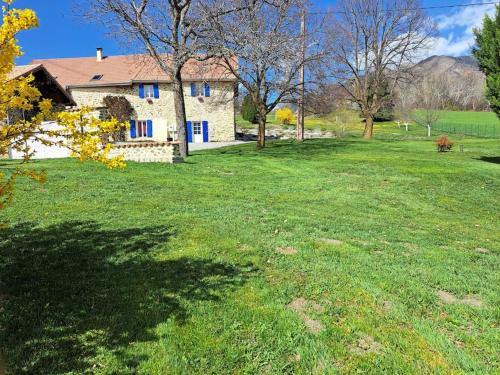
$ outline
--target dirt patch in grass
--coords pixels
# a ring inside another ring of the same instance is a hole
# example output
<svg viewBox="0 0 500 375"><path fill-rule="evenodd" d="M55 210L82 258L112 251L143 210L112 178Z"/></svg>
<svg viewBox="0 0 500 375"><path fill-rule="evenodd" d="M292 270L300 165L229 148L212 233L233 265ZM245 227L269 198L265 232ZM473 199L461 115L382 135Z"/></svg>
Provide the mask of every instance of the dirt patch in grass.
<svg viewBox="0 0 500 375"><path fill-rule="evenodd" d="M338 246L343 244L343 241L336 239L324 238L322 238L318 241L328 245Z"/></svg>
<svg viewBox="0 0 500 375"><path fill-rule="evenodd" d="M459 300L454 295L448 292L440 290L437 293L438 298L444 303L447 304L452 304L457 302Z"/></svg>
<svg viewBox="0 0 500 375"><path fill-rule="evenodd" d="M374 340L370 335L364 335L358 339L357 343L349 348L352 353L359 355L363 355L373 353L379 353L382 349L382 345Z"/></svg>
<svg viewBox="0 0 500 375"><path fill-rule="evenodd" d="M474 307L483 307L484 304L482 300L477 296L471 295L472 296L467 296L459 302Z"/></svg>
<svg viewBox="0 0 500 375"><path fill-rule="evenodd" d="M412 243L404 243L403 246L407 249L411 251L415 251L419 248L418 247L416 244Z"/></svg>
<svg viewBox="0 0 500 375"><path fill-rule="evenodd" d="M479 247L479 248L474 249L476 250L476 252L484 254L486 254L490 252L488 249Z"/></svg>
<svg viewBox="0 0 500 375"><path fill-rule="evenodd" d="M309 332L317 334L324 328L320 321L314 319L309 316L309 312L311 311L319 313L323 311L322 306L312 301L307 300L303 298L297 298L290 303L286 307L291 310L298 314L302 321L303 321Z"/></svg>
<svg viewBox="0 0 500 375"><path fill-rule="evenodd" d="M389 312L392 308L392 304L393 305L391 301L386 300L384 301L383 301L382 305L382 309L387 312L388 310Z"/></svg>
<svg viewBox="0 0 500 375"><path fill-rule="evenodd" d="M455 304L459 303L468 305L474 307L483 307L484 303L483 302L478 296L472 295L466 296L465 298L461 299L458 298L452 294L448 292L440 290L437 293L438 298L444 303L447 304Z"/></svg>
<svg viewBox="0 0 500 375"><path fill-rule="evenodd" d="M291 247L279 247L275 250L279 253L283 255L293 255L297 253L297 251L295 248Z"/></svg>
<svg viewBox="0 0 500 375"><path fill-rule="evenodd" d="M339 371L339 366L333 361L320 360L316 365L312 371L312 375L320 375L334 373L338 373Z"/></svg>

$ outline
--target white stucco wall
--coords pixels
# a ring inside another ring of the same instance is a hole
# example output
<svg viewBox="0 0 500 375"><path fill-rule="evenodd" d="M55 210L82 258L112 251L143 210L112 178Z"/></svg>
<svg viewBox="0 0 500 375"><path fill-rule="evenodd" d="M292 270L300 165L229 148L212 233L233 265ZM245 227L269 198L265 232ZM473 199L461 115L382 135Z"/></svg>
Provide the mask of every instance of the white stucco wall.
<svg viewBox="0 0 500 375"><path fill-rule="evenodd" d="M42 159L61 158L65 158L70 157L71 153L69 149L65 147L53 146L48 146L41 143L41 142L30 140L28 144L29 149L34 152L32 159ZM54 122L44 122L41 127L46 131L55 130L59 130L60 126ZM12 148L9 151L9 158L14 159L20 160L24 158L24 154ZM45 139L51 142L56 142L63 141L63 139L58 137L54 137L44 136Z"/></svg>
<svg viewBox="0 0 500 375"><path fill-rule="evenodd" d="M153 99L151 104L145 99L141 99L138 94L138 84L127 86L81 88L71 89L71 93L78 106L89 106L93 108L103 107L103 97L110 95L123 96L127 98L135 110L133 120L153 120L153 140L164 142L167 138L167 131L169 127L175 128L175 117L172 87L169 83L160 83L159 88L160 92L159 99ZM190 82L186 82L184 86L187 121L209 121L209 142L233 141L235 137L234 110L234 82L210 82L211 97L201 98L190 96Z"/></svg>

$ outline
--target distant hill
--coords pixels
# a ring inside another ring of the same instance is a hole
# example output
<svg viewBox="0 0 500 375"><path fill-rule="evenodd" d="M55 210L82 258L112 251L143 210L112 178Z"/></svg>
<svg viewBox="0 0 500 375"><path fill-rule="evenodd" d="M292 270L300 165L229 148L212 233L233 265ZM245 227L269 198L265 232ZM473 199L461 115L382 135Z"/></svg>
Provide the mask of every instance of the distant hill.
<svg viewBox="0 0 500 375"><path fill-rule="evenodd" d="M441 84L434 87L439 87L440 93L439 95L442 109L479 110L488 110L488 103L484 96L485 78L484 74L480 71L476 59L472 56L462 56L458 57L444 56L432 56L423 60L413 67L412 71L415 76L414 82L418 82L425 77L438 80Z"/></svg>
<svg viewBox="0 0 500 375"><path fill-rule="evenodd" d="M415 71L424 75L444 75L452 79L459 79L471 75L475 76L479 79L484 80L484 75L479 69L476 59L472 56L462 56L458 57L444 56L432 56L425 59L418 63L414 68Z"/></svg>

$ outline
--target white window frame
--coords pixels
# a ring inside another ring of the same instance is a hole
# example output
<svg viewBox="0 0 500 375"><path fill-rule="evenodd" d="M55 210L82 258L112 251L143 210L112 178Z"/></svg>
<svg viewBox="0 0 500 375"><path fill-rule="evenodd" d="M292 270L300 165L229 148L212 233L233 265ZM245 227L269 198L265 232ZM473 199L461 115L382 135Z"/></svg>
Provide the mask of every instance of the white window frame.
<svg viewBox="0 0 500 375"><path fill-rule="evenodd" d="M147 136L147 120L136 120L135 124L136 130L136 138L139 139L151 139L151 138ZM141 133L143 135L138 135Z"/></svg>
<svg viewBox="0 0 500 375"><path fill-rule="evenodd" d="M172 125L168 125L170 126L167 126L167 138L171 138L172 140L173 141L177 141L178 139L177 129L176 126Z"/></svg>
<svg viewBox="0 0 500 375"><path fill-rule="evenodd" d="M195 83L196 91L196 96L199 97L205 97L205 83L203 82L197 82Z"/></svg>
<svg viewBox="0 0 500 375"><path fill-rule="evenodd" d="M193 136L196 135L203 135L203 130L202 121L194 121L193 120L192 125ZM197 124L199 127L199 133L196 132Z"/></svg>
<svg viewBox="0 0 500 375"><path fill-rule="evenodd" d="M154 99L154 85L152 84L144 84L144 98L147 99Z"/></svg>

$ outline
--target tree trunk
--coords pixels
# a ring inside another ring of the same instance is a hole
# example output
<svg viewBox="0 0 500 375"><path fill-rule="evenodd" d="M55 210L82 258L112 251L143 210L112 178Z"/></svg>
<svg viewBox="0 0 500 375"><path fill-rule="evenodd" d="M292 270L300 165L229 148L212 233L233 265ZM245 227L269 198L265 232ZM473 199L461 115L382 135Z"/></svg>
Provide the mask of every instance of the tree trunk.
<svg viewBox="0 0 500 375"><path fill-rule="evenodd" d="M296 138L299 142L304 140L304 133L305 111L305 72L305 66L303 63L299 72L299 95L297 117ZM305 12L303 10L301 17L301 56L302 60L305 60L305 46L306 42L305 38L306 30L305 16Z"/></svg>
<svg viewBox="0 0 500 375"><path fill-rule="evenodd" d="M188 156L188 151L187 130L185 105L183 87L182 79L181 74L181 67L175 70L173 78L173 85L174 103L176 123L179 145L180 156L184 158L184 157Z"/></svg>
<svg viewBox="0 0 500 375"><path fill-rule="evenodd" d="M258 149L266 147L265 146L265 140L266 120L267 114L261 110L259 110L258 119L258 128L257 143L257 147Z"/></svg>
<svg viewBox="0 0 500 375"><path fill-rule="evenodd" d="M371 139L373 135L373 125L374 123L373 116L367 116L366 118L365 127L364 131L363 136L365 139Z"/></svg>

